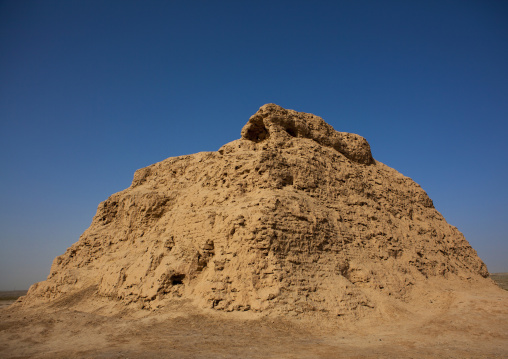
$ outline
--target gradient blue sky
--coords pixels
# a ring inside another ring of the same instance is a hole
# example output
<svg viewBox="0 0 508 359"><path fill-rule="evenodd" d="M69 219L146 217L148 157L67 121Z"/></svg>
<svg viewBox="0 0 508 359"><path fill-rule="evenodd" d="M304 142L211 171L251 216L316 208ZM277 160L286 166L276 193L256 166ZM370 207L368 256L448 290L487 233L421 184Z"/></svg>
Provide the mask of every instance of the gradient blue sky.
<svg viewBox="0 0 508 359"><path fill-rule="evenodd" d="M48 276L52 260L78 239L90 223L99 202L129 186L135 170L172 156L216 150L222 145L240 137L241 127L261 105L272 102L288 108L320 115L337 130L358 133L369 140L374 157L417 181L428 193L448 222L458 227L493 272L508 271L507 205L508 145L508 3L503 1L127 1L11 1L0 1L0 290L22 289Z"/></svg>

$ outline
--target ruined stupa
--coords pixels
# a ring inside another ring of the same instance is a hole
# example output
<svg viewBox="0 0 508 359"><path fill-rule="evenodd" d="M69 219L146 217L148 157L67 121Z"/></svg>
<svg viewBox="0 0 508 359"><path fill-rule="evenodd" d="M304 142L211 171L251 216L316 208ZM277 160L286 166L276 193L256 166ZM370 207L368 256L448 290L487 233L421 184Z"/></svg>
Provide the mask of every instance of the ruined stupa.
<svg viewBox="0 0 508 359"><path fill-rule="evenodd" d="M178 300L187 300L199 307L223 311L248 311L260 313L325 313L336 316L361 315L381 310L389 303L406 302L414 298L414 288L420 286L431 292L437 280L466 284L472 281L489 283L487 268L460 232L446 222L424 190L412 180L374 159L367 141L359 135L336 131L320 117L267 104L252 116L241 131L241 138L225 145L217 151L169 158L135 172L131 186L101 202L91 225L65 253L55 259L47 280L33 285L23 303L27 305L57 301L84 290L92 297L105 298L139 309L156 310Z"/></svg>

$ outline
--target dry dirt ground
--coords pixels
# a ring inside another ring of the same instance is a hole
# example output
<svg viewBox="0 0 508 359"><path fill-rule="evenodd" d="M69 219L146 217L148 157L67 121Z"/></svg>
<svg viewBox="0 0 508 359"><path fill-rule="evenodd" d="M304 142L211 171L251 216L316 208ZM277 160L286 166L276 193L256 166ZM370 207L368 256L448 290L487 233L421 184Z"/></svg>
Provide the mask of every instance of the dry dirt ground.
<svg viewBox="0 0 508 359"><path fill-rule="evenodd" d="M495 281L498 286L506 290L508 290L508 273L492 273L490 277Z"/></svg>
<svg viewBox="0 0 508 359"><path fill-rule="evenodd" d="M358 322L349 322L345 319L321 322L315 319L295 318L243 317L238 314L207 313L183 303L159 312L140 311L109 316L72 310L72 303L66 303L66 310L59 304L22 310L16 305L0 308L0 358L7 358L372 358L508 358L508 292L494 287L489 291L477 293L454 291L444 292L423 310L394 312L392 318L365 319ZM77 302L85 298L74 298Z"/></svg>
<svg viewBox="0 0 508 359"><path fill-rule="evenodd" d="M18 298L27 294L27 290L16 290L12 291L0 291L0 309L7 307L15 302Z"/></svg>

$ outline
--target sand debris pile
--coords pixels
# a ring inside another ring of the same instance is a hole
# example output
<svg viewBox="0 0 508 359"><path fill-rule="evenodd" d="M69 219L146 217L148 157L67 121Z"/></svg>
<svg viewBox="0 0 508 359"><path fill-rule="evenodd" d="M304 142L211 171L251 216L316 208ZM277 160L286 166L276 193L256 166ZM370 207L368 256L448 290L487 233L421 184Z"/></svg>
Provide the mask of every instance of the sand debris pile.
<svg viewBox="0 0 508 359"><path fill-rule="evenodd" d="M337 132L320 117L285 109L269 103L253 115L243 129L240 139L227 144L217 151L170 158L137 171L130 187L113 195L100 204L91 225L65 253L54 260L48 280L33 285L24 301L26 305L56 300L86 290L96 296L121 302L132 307L155 310L176 300L187 299L201 307L224 311L249 311L261 313L324 313L336 316L360 316L382 310L389 303L411 300L415 286L424 285L430 292L435 279L463 282L487 280L487 268L459 231L448 224L419 185L396 171L373 159L369 144L362 136Z"/></svg>

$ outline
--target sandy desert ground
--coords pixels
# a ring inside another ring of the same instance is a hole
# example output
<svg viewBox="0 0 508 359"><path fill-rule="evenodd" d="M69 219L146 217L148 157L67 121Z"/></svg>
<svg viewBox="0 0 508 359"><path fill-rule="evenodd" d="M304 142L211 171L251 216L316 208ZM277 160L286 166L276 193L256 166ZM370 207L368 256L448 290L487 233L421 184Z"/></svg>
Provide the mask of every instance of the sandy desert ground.
<svg viewBox="0 0 508 359"><path fill-rule="evenodd" d="M14 303L20 297L26 295L27 291L28 290L14 290L12 291L0 291L0 309L7 307Z"/></svg>
<svg viewBox="0 0 508 359"><path fill-rule="evenodd" d="M490 275L491 279L493 279L499 287L500 287L508 291L508 273L494 273Z"/></svg>
<svg viewBox="0 0 508 359"><path fill-rule="evenodd" d="M474 294L451 290L432 300L425 310L394 313L392 318L368 318L358 322L349 322L345 319L335 321L321 321L310 318L297 318L243 317L239 314L209 313L194 308L188 303L182 303L158 312L126 312L110 316L101 314L74 311L70 302L26 309L15 305L0 308L0 357L5 358L370 358L508 358L508 291L492 287L491 291ZM501 283L506 281L507 275L492 276ZM81 297L73 297L74 301L85 300L88 294L83 292Z"/></svg>

